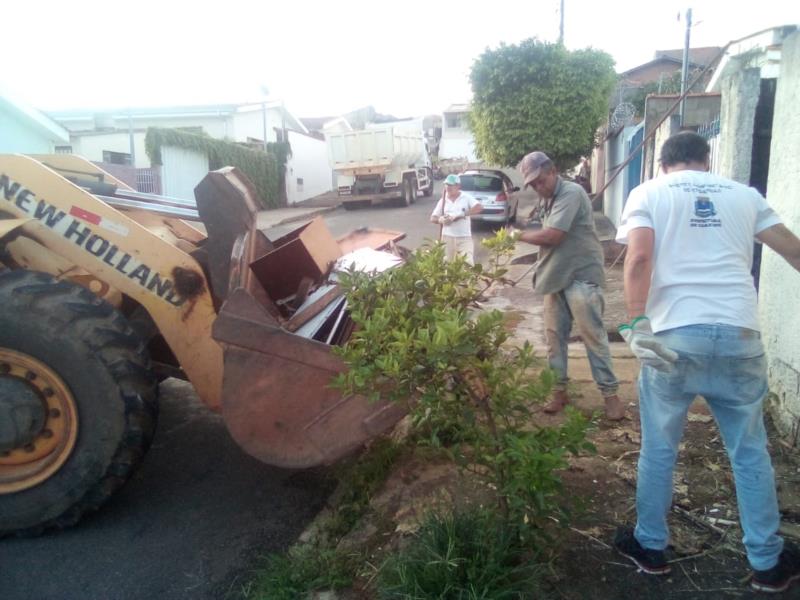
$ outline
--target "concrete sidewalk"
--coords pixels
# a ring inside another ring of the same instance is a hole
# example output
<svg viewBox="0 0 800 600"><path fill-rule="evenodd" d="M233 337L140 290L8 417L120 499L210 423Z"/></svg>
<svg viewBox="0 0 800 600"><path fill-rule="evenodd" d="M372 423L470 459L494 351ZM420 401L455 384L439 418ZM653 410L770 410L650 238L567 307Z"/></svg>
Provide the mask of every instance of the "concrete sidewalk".
<svg viewBox="0 0 800 600"><path fill-rule="evenodd" d="M258 229L263 230L295 222L310 220L319 215L335 210L337 206L297 206L259 211L258 216Z"/></svg>

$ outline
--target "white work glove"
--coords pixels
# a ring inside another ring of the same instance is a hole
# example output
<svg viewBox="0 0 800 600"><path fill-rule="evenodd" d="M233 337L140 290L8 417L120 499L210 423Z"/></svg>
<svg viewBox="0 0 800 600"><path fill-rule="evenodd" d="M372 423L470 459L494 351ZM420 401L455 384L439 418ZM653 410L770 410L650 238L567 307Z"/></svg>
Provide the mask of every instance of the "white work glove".
<svg viewBox="0 0 800 600"><path fill-rule="evenodd" d="M678 359L678 354L665 346L655 338L651 328L649 319L645 316L641 316L634 319L631 323L620 326L617 330L629 345L633 353L643 364L664 372L668 372L672 370L674 362Z"/></svg>
<svg viewBox="0 0 800 600"><path fill-rule="evenodd" d="M453 222L454 218L448 215L444 215L444 216L439 217L439 221L438 221L440 225L449 225Z"/></svg>

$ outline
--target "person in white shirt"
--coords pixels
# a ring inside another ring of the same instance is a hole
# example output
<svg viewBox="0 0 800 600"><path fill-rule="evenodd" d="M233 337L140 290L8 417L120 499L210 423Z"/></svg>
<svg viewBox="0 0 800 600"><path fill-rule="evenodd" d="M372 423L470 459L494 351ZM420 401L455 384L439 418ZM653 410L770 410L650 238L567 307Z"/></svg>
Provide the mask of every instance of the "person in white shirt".
<svg viewBox="0 0 800 600"><path fill-rule="evenodd" d="M430 221L442 226L442 232L441 241L445 244L446 258L451 261L458 253L463 254L469 264L474 264L474 247L471 232L471 221L470 216L482 212L482 205L474 197L461 191L460 186L460 179L458 175L451 174L444 180L445 192L431 214Z"/></svg>
<svg viewBox="0 0 800 600"><path fill-rule="evenodd" d="M673 471L689 408L697 394L704 397L714 416L732 464L744 544L753 573L750 586L759 591L781 592L800 577L800 551L777 535L780 522L774 475L768 450L762 408L768 389L766 364L757 315L757 297L751 272L754 238L766 244L800 272L800 242L756 190L708 172L710 147L704 138L693 132L683 132L670 137L662 147L660 161L664 175L641 185L630 192L617 233L617 241L628 245L624 268L625 301L630 322L619 329L640 361L639 392L642 444L639 456L636 499L637 517L636 528L620 528L614 541L616 549L648 574L665 574L671 571L663 552L668 543L667 515L671 507Z"/></svg>

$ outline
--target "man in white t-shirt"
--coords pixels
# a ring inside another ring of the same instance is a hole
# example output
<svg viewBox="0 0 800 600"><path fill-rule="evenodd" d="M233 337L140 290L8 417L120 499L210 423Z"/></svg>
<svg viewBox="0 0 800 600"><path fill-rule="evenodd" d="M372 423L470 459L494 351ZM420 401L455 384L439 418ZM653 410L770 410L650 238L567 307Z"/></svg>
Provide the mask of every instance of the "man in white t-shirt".
<svg viewBox="0 0 800 600"><path fill-rule="evenodd" d="M780 523L773 470L767 448L761 405L767 393L766 363L758 324L755 289L751 273L754 238L768 245L800 272L800 243L756 190L708 172L709 145L700 135L686 131L670 137L662 146L660 162L665 175L640 185L630 193L617 234L617 241L628 245L624 270L625 300L630 322L619 330L641 362L639 390L642 445L638 463L636 527L617 530L615 548L648 574L665 574L671 571L663 552L668 542L667 515L671 507L673 470L689 407L697 394L704 397L716 420L733 467L744 544L753 573L751 586L758 591L780 592L800 577L800 553L777 534Z"/></svg>
<svg viewBox="0 0 800 600"><path fill-rule="evenodd" d="M471 233L471 222L470 215L479 213L483 210L480 202L470 195L461 191L460 184L460 176L451 173L444 181L445 191L432 213L430 218L431 222L442 225L442 241L445 245L446 256L447 260L452 260L457 253L464 255L470 264L474 264L474 251Z"/></svg>

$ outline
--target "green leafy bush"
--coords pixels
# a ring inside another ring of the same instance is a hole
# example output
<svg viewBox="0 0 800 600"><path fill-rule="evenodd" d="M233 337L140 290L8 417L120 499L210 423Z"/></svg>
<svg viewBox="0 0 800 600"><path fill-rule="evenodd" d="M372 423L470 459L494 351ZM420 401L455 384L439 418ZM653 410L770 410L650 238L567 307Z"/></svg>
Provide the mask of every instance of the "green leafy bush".
<svg viewBox="0 0 800 600"><path fill-rule="evenodd" d="M336 350L349 368L333 382L344 393L359 393L373 398L409 402L418 440L447 449L451 457L497 492L500 511L507 524L522 538L537 538L552 516L562 521L567 518L558 471L566 467L568 454L593 449L584 437L589 420L573 410L560 427L542 427L536 424L531 409L548 396L553 380L550 370L539 371L531 344L510 348L502 312L478 310L479 301L491 285L502 283L513 242L503 230L487 244L493 257L487 269L467 264L463 259L446 262L442 244L418 250L401 266L376 276L354 271L342 275L339 282L347 296L352 318L357 326L347 345Z"/></svg>
<svg viewBox="0 0 800 600"><path fill-rule="evenodd" d="M526 153L535 150L545 151L561 169L572 166L592 149L596 130L607 118L609 98L616 80L613 59L606 52L590 49L570 51L559 44L551 44L529 39L517 45L502 45L496 49L487 49L473 64L470 77L473 95L469 121L479 156L487 162L514 167Z"/></svg>

